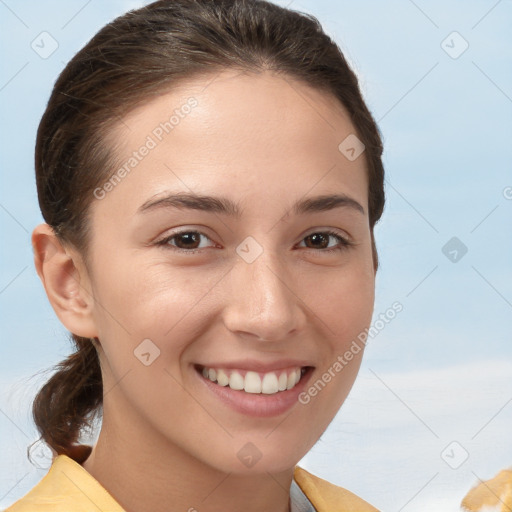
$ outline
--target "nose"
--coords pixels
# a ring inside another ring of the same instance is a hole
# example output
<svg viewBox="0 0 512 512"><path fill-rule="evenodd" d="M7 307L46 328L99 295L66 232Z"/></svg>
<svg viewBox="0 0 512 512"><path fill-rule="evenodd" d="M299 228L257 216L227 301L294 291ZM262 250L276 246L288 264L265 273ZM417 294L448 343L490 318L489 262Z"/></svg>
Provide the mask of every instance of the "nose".
<svg viewBox="0 0 512 512"><path fill-rule="evenodd" d="M242 259L237 260L229 276L230 288L224 311L224 324L232 332L240 336L251 337L261 341L270 341L275 342L287 340L296 331L300 331L305 322L304 305L303 300L294 289L295 280L289 269L265 250L254 262L248 263Z"/></svg>

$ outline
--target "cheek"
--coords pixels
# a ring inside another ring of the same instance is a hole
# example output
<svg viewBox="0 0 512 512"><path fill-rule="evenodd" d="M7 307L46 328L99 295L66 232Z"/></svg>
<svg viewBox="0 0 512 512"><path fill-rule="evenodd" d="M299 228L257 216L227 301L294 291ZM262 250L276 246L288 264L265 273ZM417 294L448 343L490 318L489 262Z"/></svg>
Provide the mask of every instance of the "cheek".
<svg viewBox="0 0 512 512"><path fill-rule="evenodd" d="M358 373L364 352L365 345L360 334L365 333L371 322L374 304L374 275L371 265L354 266L345 272L339 271L328 278L318 283L317 292L313 295L309 295L309 301L316 304L314 312L321 319L315 324L324 328L324 337L320 336L319 341L323 348L323 356L314 379L312 379L299 400L305 407L309 408L310 414L322 419L324 429L336 414L350 392Z"/></svg>
<svg viewBox="0 0 512 512"><path fill-rule="evenodd" d="M179 354L194 333L183 331L200 328L197 315L208 316L208 291L214 288L219 279L216 273L189 267L172 267L169 263L141 261L133 260L128 263L121 261L101 268L101 274L97 277L95 290L97 323L101 340L108 344L110 340L115 340L117 348L121 339L130 353L145 339L151 339L162 351L169 347L175 355Z"/></svg>
<svg viewBox="0 0 512 512"><path fill-rule="evenodd" d="M337 270L331 274L327 274L320 278L312 279L311 286L305 288L303 294L306 298L305 302L309 305L322 324L325 328L325 337L330 340L337 349L341 349L369 325L372 317L374 304L374 289L375 283L373 270L370 265L361 265Z"/></svg>

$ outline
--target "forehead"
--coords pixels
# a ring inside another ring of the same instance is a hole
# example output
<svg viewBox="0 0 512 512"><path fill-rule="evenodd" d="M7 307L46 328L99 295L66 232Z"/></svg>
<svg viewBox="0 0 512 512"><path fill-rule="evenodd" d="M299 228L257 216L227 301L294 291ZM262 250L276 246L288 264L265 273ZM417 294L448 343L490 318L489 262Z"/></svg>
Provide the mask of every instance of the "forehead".
<svg viewBox="0 0 512 512"><path fill-rule="evenodd" d="M221 191L237 200L242 197L251 197L262 206L285 201L287 196L303 196L311 192L317 194L339 192L354 196L363 205L367 199L367 175L364 154L352 161L340 149L340 143L355 136L355 129L346 110L335 97L288 76L265 72L257 74L226 70L220 73L184 82L130 112L112 131L109 138L117 158L117 170L124 169L121 180L110 191L107 199L129 216L150 197L169 189L210 193Z"/></svg>

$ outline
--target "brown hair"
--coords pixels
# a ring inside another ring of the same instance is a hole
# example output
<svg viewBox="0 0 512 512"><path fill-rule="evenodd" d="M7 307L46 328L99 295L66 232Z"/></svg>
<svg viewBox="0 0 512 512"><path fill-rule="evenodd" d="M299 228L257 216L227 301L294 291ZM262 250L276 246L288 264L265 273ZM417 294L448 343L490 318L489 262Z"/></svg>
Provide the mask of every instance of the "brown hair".
<svg viewBox="0 0 512 512"><path fill-rule="evenodd" d="M89 207L93 199L93 190L106 181L116 168L114 151L105 144L110 129L130 110L183 80L215 73L227 68L256 72L268 70L290 76L336 97L348 111L359 138L364 144L369 183L369 214L375 270L379 267L372 229L381 216L385 202L383 182L382 145L379 130L361 95L357 79L336 43L325 33L315 16L290 10L262 0L160 0L121 16L105 26L69 62L56 81L37 133L35 163L38 197L42 215L63 244L70 244L80 251L86 264L88 243L90 236ZM35 397L32 412L41 439L59 454L79 458L84 448L77 443L83 429L101 408L103 398L101 371L95 341L71 334L76 351L55 367L56 371Z"/></svg>

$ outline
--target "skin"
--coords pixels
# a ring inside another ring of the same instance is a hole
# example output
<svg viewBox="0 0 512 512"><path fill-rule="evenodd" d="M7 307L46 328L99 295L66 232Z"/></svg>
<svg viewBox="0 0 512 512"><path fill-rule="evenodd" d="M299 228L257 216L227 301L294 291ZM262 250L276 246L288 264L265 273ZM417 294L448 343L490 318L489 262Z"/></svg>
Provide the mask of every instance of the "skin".
<svg viewBox="0 0 512 512"><path fill-rule="evenodd" d="M271 418L253 418L228 408L203 387L192 364L252 359L268 363L282 358L302 358L315 368L309 383L317 381L372 321L375 274L368 217L367 174L364 155L351 162L337 149L340 142L355 131L347 113L335 98L295 80L267 72L249 75L227 70L215 77L197 78L130 112L111 134L110 141L121 163L143 144L154 128L192 95L199 103L105 198L91 200L92 235L88 265L73 247L60 244L47 224L36 226L32 237L36 268L55 312L68 330L84 337L97 338L104 383L104 416L98 442L83 465L127 511L150 510L248 511L287 511L294 466L320 438L349 393L360 366L363 349L306 405L296 402L287 413ZM136 211L144 202L166 191L191 192L227 197L241 204L241 218L197 210L161 209L142 214ZM364 213L348 207L298 215L292 213L291 206L298 199L333 193L346 194L364 206ZM264 250L250 265L236 253L236 247L250 235ZM147 367L133 353L142 340L150 338L161 354ZM340 244L333 236L315 244L307 236L331 229L353 242L351 246L329 253L321 252ZM263 454L251 469L242 465L236 453L249 441ZM196 243L179 236L163 247L154 243L179 230L205 233ZM195 254L178 253L173 248L200 248Z"/></svg>

